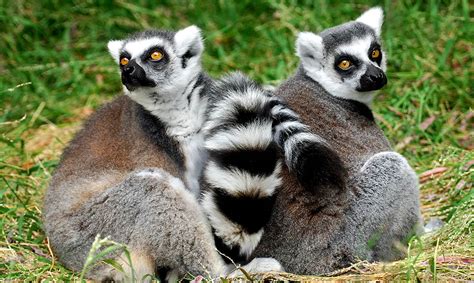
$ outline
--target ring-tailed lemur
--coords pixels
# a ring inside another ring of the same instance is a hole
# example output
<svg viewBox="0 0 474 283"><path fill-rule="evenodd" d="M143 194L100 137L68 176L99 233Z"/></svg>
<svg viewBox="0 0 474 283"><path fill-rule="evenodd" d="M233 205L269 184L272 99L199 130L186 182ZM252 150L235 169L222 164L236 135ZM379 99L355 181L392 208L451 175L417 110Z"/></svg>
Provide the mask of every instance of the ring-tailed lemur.
<svg viewBox="0 0 474 283"><path fill-rule="evenodd" d="M210 104L225 99L226 95L214 92L212 99L210 90L214 82L202 71L200 62L203 46L199 28L192 26L174 33L169 31L147 31L135 34L124 40L109 42L108 47L111 54L120 67L125 96L121 96L97 111L64 152L46 195L44 207L45 227L53 248L62 263L73 270L80 270L95 235L109 236L115 241L129 245L137 279L160 268L169 268L176 274L208 272L212 275L222 274L225 265L215 249L211 228L196 198L199 194L199 179L207 154L204 145L204 124L208 116ZM287 146L317 148L321 142L316 138L292 138L291 132L284 138L279 139L279 143L286 146L286 141L293 141ZM107 266L99 266L89 273L90 278L122 280L124 276ZM255 191L272 192L278 184L278 166L269 173L276 182L258 184ZM255 141L262 140L266 147L248 148L256 152L274 148L274 143L269 143L263 135L249 137ZM277 261L264 259L265 269L259 269L258 262L253 262L256 271L281 268ZM247 168L242 167L241 181L236 183L235 189L243 191L247 188L242 180L247 180ZM269 104L271 110L284 113L287 109L277 100ZM239 89L233 94L246 96L245 90ZM256 91L257 97L247 97L260 103L258 96L264 93ZM236 165L231 162L217 164L223 167ZM215 82L224 89L228 81ZM245 239L237 244L249 247ZM305 159L292 156L288 161ZM274 154L272 163L276 163L279 157ZM252 103L242 99L238 104ZM215 154L211 152L211 161L215 160ZM211 226L217 232L219 227ZM231 177L234 172L226 172Z"/></svg>
<svg viewBox="0 0 474 283"><path fill-rule="evenodd" d="M45 230L55 254L61 263L72 270L80 271L93 241L97 234L128 245L136 280L159 269L172 269L174 274L182 275L186 273L220 275L225 268L225 264L215 249L212 233L207 219L195 196L198 188L192 176L200 173L193 160L204 154L193 144L203 139L198 134L205 119L207 97L201 94L212 82L201 72L200 59L203 48L199 30L193 26L176 32L162 31L147 31L133 35L124 40L108 42L109 51L120 66L121 76L125 94L102 107L89 119L64 152L47 191L44 204ZM126 275L107 265L99 265L86 275L90 278L97 280L131 281L132 272L123 255L113 254L125 269Z"/></svg>
<svg viewBox="0 0 474 283"><path fill-rule="evenodd" d="M296 50L301 62L296 75L285 82L276 90L276 95L286 99L290 107L300 114L302 121L326 140L342 159L349 173L345 190L320 189L316 195L303 189L291 174L282 169L282 187L277 196L272 216L254 256L271 256L278 260L288 272L309 274L326 273L348 265L357 260L393 260L401 257L404 250L400 248L419 227L420 218L418 181L415 173L403 156L392 151L388 141L376 123L369 107L375 91L386 85L386 54L382 51L380 37L383 15L381 8L374 8L367 11L356 20L325 30L318 35L308 32L299 33Z"/></svg>

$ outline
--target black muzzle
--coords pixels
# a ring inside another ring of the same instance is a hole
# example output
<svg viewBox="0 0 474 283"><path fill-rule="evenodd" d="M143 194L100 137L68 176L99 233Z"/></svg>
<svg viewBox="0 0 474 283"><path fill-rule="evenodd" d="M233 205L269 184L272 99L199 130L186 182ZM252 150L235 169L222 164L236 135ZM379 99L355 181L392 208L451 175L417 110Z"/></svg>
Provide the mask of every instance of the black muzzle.
<svg viewBox="0 0 474 283"><path fill-rule="evenodd" d="M155 82L154 82L147 77L145 71L141 66L137 64L135 60L131 60L129 63L121 68L122 74L121 73L122 82L130 92L140 87L152 87L156 86Z"/></svg>
<svg viewBox="0 0 474 283"><path fill-rule="evenodd" d="M360 79L360 83L358 89L357 87L357 91L363 92L370 91L378 90L380 89L387 84L387 78L384 72L380 69L374 66L370 65L369 65L366 72Z"/></svg>

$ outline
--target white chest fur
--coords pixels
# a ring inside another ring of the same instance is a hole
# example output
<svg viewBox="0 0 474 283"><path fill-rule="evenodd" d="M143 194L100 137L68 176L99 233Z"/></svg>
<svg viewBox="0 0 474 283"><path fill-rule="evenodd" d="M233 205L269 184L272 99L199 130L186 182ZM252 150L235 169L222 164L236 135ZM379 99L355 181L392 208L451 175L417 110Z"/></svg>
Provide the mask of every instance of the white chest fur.
<svg viewBox="0 0 474 283"><path fill-rule="evenodd" d="M191 94L189 101L186 100L186 106L176 111L169 111L166 122L168 126L167 133L179 142L185 161L185 170L184 180L188 188L197 196L199 193L199 179L202 169L207 157L207 153L204 149L204 137L201 130L204 124L206 117L206 113L208 104L207 97L200 97L202 86L196 88Z"/></svg>
<svg viewBox="0 0 474 283"><path fill-rule="evenodd" d="M205 122L208 103L207 97L201 97L201 93L203 86L194 87L197 79L187 85L184 89L180 90L175 89L173 93L166 93L154 94L156 97L147 93L140 93L136 92L127 94L133 99L166 124L166 131L169 136L178 141L185 160L185 169L184 180L187 186L195 195L199 195L199 177L201 173L203 165L207 157L203 144L204 139L201 130Z"/></svg>
<svg viewBox="0 0 474 283"><path fill-rule="evenodd" d="M207 159L207 153L204 149L204 137L202 133L200 133L191 136L182 142L180 143L183 154L185 159L185 163L186 171L184 176L186 185L190 189L192 193L198 196L200 191L199 182L199 178L202 172L204 164Z"/></svg>

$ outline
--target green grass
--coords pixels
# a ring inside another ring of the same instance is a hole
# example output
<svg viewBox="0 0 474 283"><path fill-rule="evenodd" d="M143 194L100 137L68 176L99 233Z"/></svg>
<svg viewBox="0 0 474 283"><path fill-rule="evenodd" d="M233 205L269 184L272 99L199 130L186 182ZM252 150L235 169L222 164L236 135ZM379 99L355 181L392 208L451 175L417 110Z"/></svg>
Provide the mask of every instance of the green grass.
<svg viewBox="0 0 474 283"><path fill-rule="evenodd" d="M153 27L175 29L195 24L203 29L206 47L203 66L215 77L225 72L240 69L261 82L276 83L292 75L298 63L294 50L294 41L298 30L317 31L355 18L366 8L380 3L371 0L364 3L324 1L161 1L135 1L130 3L122 1L71 1L0 1L0 6L0 192L1 199L0 214L0 279L38 280L80 278L59 265L51 254L42 227L41 215L42 197L62 149L86 116L100 104L117 95L121 88L117 70L106 50L107 40L120 38L131 32ZM474 203L472 186L474 166L473 140L474 104L474 53L473 46L474 30L473 11L467 0L459 1L386 1L381 4L386 12L383 31L384 47L388 53L389 84L376 99L374 107L379 123L397 150L407 157L418 174L438 167L442 172L431 177L424 177L421 189L424 217L440 217L448 224L437 232L412 241L409 258L390 264L371 264L363 262L333 275L340 279L385 279L416 280L473 279L474 243L472 235ZM309 279L281 274L268 276L275 278Z"/></svg>

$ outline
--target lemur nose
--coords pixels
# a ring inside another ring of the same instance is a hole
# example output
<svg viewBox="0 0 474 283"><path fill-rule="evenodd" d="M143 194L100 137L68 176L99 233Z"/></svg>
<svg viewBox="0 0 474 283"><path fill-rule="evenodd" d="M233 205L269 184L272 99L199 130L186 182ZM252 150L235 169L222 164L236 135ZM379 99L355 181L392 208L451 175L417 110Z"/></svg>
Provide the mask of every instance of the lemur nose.
<svg viewBox="0 0 474 283"><path fill-rule="evenodd" d="M379 68L369 65L367 69L365 74L361 76L357 90L362 92L367 91L372 91L377 90L383 87L387 82L387 78L384 72Z"/></svg>
<svg viewBox="0 0 474 283"><path fill-rule="evenodd" d="M124 67L123 70L124 73L131 74L135 71L135 67L132 65L128 65Z"/></svg>
<svg viewBox="0 0 474 283"><path fill-rule="evenodd" d="M126 86L129 91L132 91L139 87L153 87L157 84L152 80L148 78L146 73L144 69L138 64L134 60L130 60L130 62L126 65L121 67L122 73L121 78L122 76L122 83Z"/></svg>

